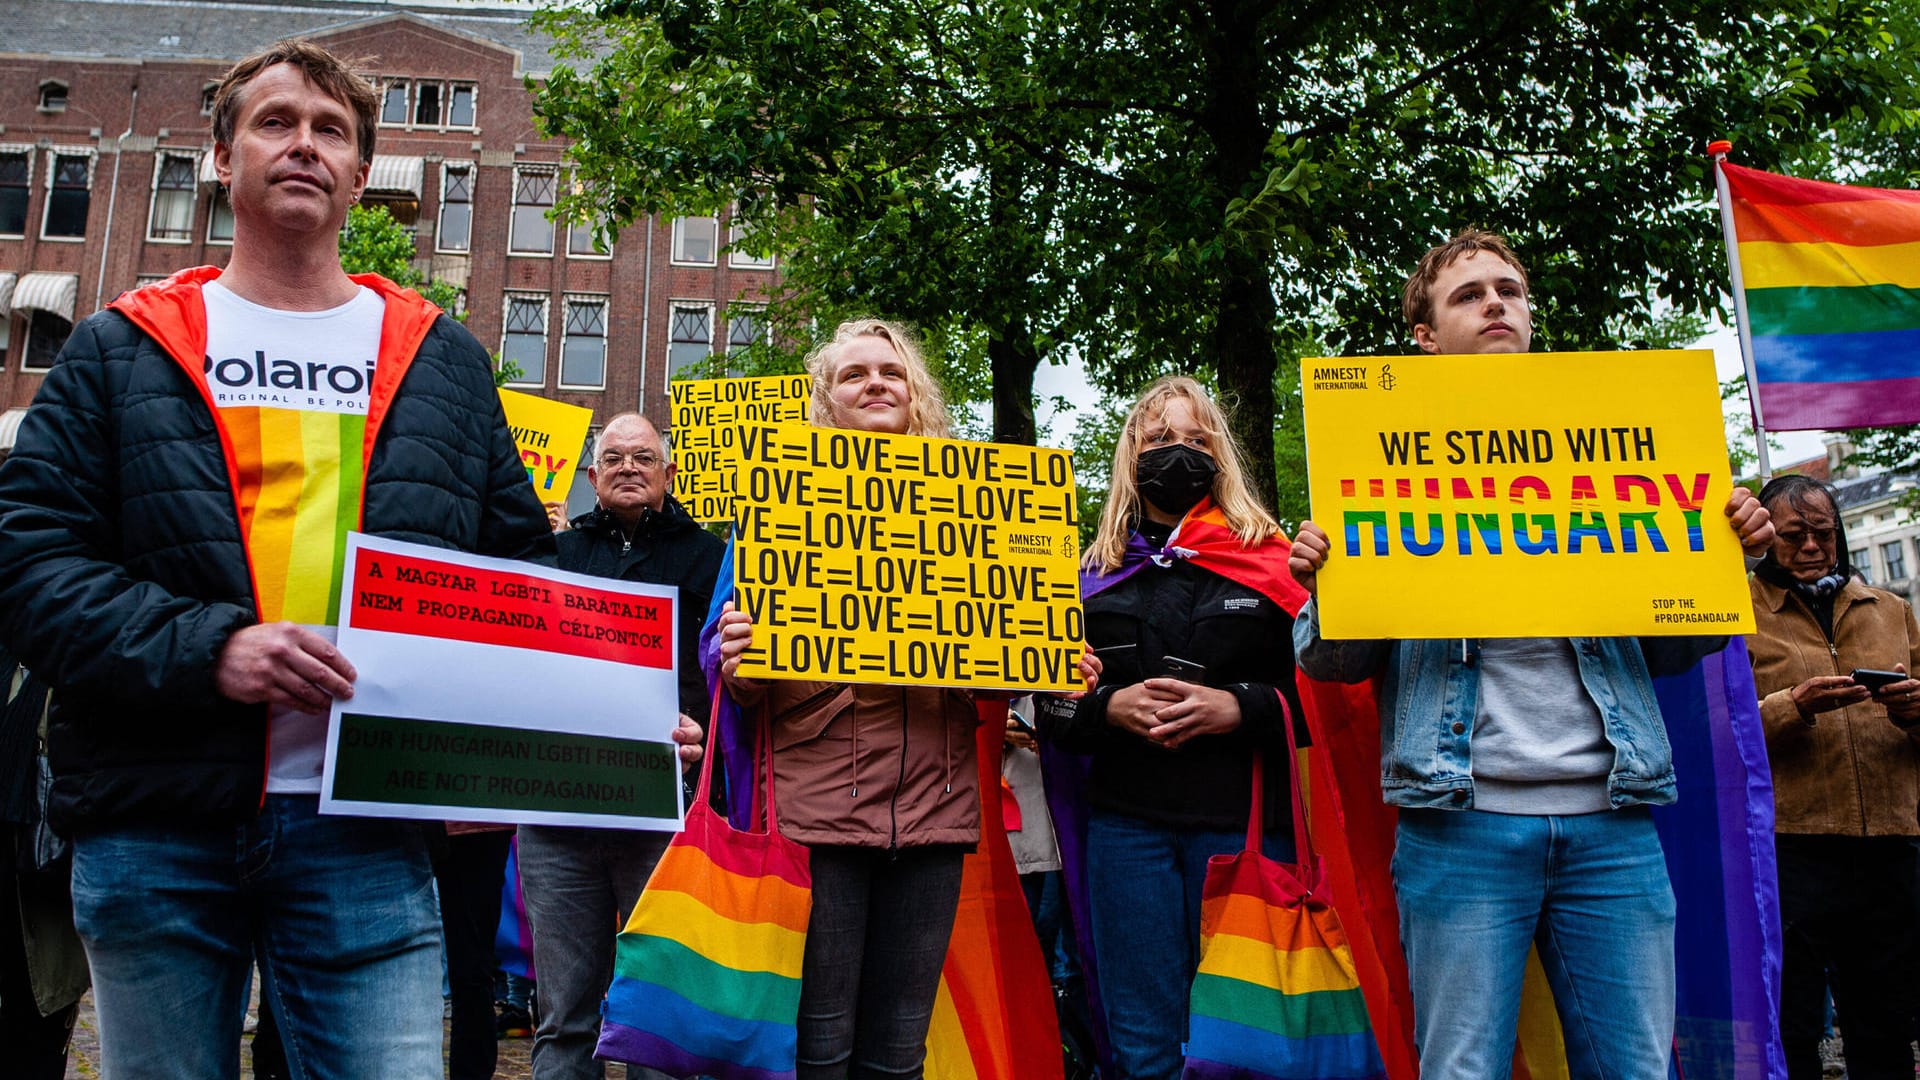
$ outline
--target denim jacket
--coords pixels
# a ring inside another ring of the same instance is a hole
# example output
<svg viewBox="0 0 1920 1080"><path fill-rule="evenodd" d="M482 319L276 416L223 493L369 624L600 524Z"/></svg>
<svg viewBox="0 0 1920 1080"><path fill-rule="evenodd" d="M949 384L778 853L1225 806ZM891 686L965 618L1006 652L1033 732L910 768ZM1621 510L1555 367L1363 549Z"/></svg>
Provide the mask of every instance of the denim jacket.
<svg viewBox="0 0 1920 1080"><path fill-rule="evenodd" d="M1356 684L1378 674L1383 796L1388 805L1470 810L1475 802L1469 746L1478 705L1478 648L1472 640L1327 640L1320 637L1316 603L1311 601L1299 613L1292 632L1299 666L1310 678ZM1584 690L1596 704L1617 757L1607 780L1612 807L1671 804L1677 796L1671 750L1650 677L1681 672L1725 644L1725 637L1589 638L1571 638Z"/></svg>

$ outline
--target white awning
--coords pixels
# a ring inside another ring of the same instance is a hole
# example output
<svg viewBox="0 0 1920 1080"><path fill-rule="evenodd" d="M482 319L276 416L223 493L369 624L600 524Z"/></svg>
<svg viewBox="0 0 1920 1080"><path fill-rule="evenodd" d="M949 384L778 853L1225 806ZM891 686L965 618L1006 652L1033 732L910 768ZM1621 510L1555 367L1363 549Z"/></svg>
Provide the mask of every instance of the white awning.
<svg viewBox="0 0 1920 1080"><path fill-rule="evenodd" d="M5 316L11 309L11 296L15 288L17 277L13 272L0 272L0 316Z"/></svg>
<svg viewBox="0 0 1920 1080"><path fill-rule="evenodd" d="M372 192L410 193L417 201L423 192L424 157L413 156L375 155L371 165L366 190Z"/></svg>
<svg viewBox="0 0 1920 1080"><path fill-rule="evenodd" d="M375 155L369 171L367 190L412 194L417 200L423 192L425 159L419 156ZM203 185L218 184L212 150L201 156L199 182Z"/></svg>
<svg viewBox="0 0 1920 1080"><path fill-rule="evenodd" d="M39 310L58 315L69 322L73 321L78 285L78 274L31 272L19 278L11 296L11 308L22 311Z"/></svg>
<svg viewBox="0 0 1920 1080"><path fill-rule="evenodd" d="M27 412L25 407L9 409L0 414L0 455L9 452L13 448L20 425Z"/></svg>

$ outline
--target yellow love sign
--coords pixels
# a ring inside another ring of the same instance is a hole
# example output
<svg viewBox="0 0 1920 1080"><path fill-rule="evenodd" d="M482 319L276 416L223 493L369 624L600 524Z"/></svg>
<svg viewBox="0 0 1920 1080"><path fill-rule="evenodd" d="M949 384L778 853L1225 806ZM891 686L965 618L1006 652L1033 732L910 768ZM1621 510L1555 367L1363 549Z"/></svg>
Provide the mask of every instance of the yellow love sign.
<svg viewBox="0 0 1920 1080"><path fill-rule="evenodd" d="M1078 582L1078 512L1069 454L1060 450L788 425L743 427L735 520L734 578L737 606L754 620L753 642L738 669L743 676L1066 692L1083 688L1077 669L1085 637Z"/></svg>
<svg viewBox="0 0 1920 1080"><path fill-rule="evenodd" d="M740 425L806 421L810 407L812 383L806 373L774 376L679 380L669 383L672 435L672 457L675 464L674 495L696 521L723 522L733 520L735 472L740 458Z"/></svg>

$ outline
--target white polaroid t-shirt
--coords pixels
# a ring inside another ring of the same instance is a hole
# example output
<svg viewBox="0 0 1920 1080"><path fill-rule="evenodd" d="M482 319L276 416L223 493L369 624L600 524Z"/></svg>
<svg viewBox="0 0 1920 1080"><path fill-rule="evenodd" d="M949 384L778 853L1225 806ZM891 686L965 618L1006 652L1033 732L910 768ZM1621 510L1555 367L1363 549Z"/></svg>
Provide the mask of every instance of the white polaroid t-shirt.
<svg viewBox="0 0 1920 1080"><path fill-rule="evenodd" d="M236 496L263 622L292 621L335 640L346 534L358 526L364 472L363 441L384 311L382 297L363 286L347 304L317 313L268 309L239 297L215 280L202 288L209 332L204 374L230 443L239 480ZM327 718L277 707L270 712L268 793L318 793Z"/></svg>

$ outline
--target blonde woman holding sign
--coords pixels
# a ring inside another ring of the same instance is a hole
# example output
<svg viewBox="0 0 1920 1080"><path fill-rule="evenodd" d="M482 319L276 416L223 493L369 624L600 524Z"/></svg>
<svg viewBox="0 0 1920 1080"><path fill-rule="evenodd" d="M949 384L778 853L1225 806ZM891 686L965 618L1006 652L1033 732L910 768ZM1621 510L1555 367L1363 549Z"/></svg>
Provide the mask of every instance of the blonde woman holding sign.
<svg viewBox="0 0 1920 1080"><path fill-rule="evenodd" d="M723 684L749 719L765 723L773 741L773 772L780 830L811 849L813 906L802 969L797 1071L798 1080L921 1076L930 1020L960 890L963 857L980 839L975 706L971 692L944 688L744 679L735 674L754 629L748 616L727 603L717 625ZM868 319L846 322L806 359L813 382L812 422L815 426L947 438L951 429L943 400L914 339L895 323Z"/></svg>

